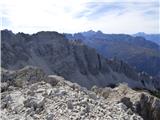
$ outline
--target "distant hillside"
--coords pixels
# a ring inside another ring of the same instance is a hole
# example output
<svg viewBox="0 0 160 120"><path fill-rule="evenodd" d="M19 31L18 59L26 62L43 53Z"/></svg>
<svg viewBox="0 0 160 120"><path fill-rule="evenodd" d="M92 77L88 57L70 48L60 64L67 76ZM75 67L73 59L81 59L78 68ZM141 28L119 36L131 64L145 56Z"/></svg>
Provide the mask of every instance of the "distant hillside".
<svg viewBox="0 0 160 120"><path fill-rule="evenodd" d="M95 32L91 30L89 31L80 33L76 33L72 35L70 34L66 34L66 36L67 38L72 40L76 39L77 40L81 40L86 44L91 47L95 48L98 52L108 58L113 58L115 57L124 61L132 66L139 72L145 71L146 72L151 75L158 75L160 72L160 46L153 42L149 41L142 37L134 37L129 35L123 34L105 34L100 31Z"/></svg>
<svg viewBox="0 0 160 120"><path fill-rule="evenodd" d="M143 32L140 32L133 35L134 36L139 36L143 37L147 40L157 43L159 46L160 44L160 34L147 34Z"/></svg>

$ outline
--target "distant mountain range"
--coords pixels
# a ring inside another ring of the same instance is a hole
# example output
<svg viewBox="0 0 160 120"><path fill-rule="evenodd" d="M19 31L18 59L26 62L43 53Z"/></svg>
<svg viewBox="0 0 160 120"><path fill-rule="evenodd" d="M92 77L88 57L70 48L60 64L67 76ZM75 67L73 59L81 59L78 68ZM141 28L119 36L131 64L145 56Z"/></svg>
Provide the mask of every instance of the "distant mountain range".
<svg viewBox="0 0 160 120"><path fill-rule="evenodd" d="M132 35L135 36L139 36L143 37L147 40L157 43L159 46L160 44L160 34L147 34L143 32L139 32L135 34Z"/></svg>
<svg viewBox="0 0 160 120"><path fill-rule="evenodd" d="M72 34L65 34L68 39L73 40L79 40L83 42L87 45L93 48L94 48L101 54L107 58L115 58L120 59L124 61L133 67L139 72L141 72L143 71L151 75L155 76L160 74L160 46L157 44L151 41L147 40L143 37L138 37L141 35L135 36L136 35L133 36L125 34L105 34L100 31L95 32L95 31L90 30L90 31ZM150 36L157 36L155 35L148 35L148 39L149 38L153 38ZM158 40L157 38L155 41ZM143 35L145 35L147 36L146 34Z"/></svg>

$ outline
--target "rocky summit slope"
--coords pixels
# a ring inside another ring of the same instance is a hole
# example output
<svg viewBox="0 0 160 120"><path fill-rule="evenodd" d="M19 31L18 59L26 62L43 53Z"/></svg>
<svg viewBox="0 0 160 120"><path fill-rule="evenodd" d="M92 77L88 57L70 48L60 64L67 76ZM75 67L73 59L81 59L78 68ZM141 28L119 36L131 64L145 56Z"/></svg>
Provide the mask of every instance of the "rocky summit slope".
<svg viewBox="0 0 160 120"><path fill-rule="evenodd" d="M75 83L72 83L59 76L53 75L47 75L40 69L33 67L26 67L17 71L10 71L3 69L2 70L1 98L1 119L4 120L66 120L144 120L160 120L160 100L152 96L145 92L137 92L129 88L125 85L121 85L112 89L107 87L105 88L97 88L96 86L92 87L91 91L87 90L86 88L82 87Z"/></svg>
<svg viewBox="0 0 160 120"><path fill-rule="evenodd" d="M111 84L116 84L124 82L128 83L129 86L135 88L143 88L152 90L156 90L160 89L160 81L156 80L145 74L140 74L136 73L134 69L133 69L122 61L108 60L103 57L96 52L95 49L90 48L80 42L74 41L68 41L65 36L56 32L39 32L35 34L29 35L30 34L19 33L15 34L8 30L4 30L1 32L2 42L2 67L6 69L13 70L17 70L26 66L27 65L36 66L43 69L47 74L53 74L62 76L66 79L70 81L75 82L85 87L90 88L94 85L98 86L103 87L107 86Z"/></svg>

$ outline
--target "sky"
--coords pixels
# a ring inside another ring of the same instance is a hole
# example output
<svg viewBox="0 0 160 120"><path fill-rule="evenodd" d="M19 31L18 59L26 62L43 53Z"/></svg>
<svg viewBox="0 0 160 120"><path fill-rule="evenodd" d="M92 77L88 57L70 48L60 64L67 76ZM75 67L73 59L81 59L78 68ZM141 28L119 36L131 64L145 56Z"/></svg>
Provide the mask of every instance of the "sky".
<svg viewBox="0 0 160 120"><path fill-rule="evenodd" d="M91 30L95 31L100 30L106 33L124 33L131 34L139 32L154 33L160 33L159 17L160 15L160 3L156 0L0 0L0 5L1 29L7 29L11 30L16 33L19 32L31 33L35 33L39 31L56 31L62 33L73 33Z"/></svg>

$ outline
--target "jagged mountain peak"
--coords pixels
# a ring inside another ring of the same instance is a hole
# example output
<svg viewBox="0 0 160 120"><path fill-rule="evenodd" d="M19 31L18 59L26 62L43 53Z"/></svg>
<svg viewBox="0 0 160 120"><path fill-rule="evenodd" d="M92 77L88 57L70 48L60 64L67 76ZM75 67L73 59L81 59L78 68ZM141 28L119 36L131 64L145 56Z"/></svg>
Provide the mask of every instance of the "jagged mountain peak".
<svg viewBox="0 0 160 120"><path fill-rule="evenodd" d="M88 30L90 31L81 32L79 33L86 37L90 37L96 35L103 35L103 32L99 30L97 32L92 30Z"/></svg>

